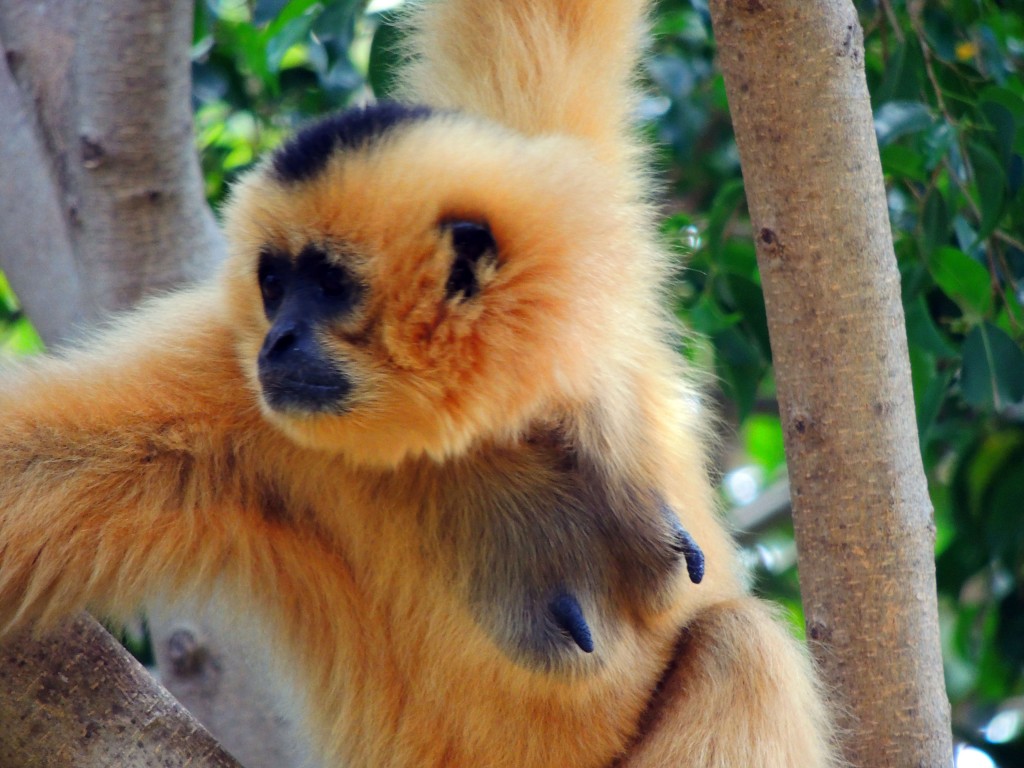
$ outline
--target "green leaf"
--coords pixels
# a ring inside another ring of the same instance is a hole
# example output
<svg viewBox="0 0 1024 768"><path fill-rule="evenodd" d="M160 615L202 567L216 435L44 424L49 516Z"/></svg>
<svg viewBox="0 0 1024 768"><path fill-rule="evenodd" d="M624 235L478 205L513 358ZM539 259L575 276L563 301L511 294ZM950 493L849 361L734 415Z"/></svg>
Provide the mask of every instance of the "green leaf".
<svg viewBox="0 0 1024 768"><path fill-rule="evenodd" d="M745 419L752 409L756 399L758 387L765 370L766 365L759 350L744 333L734 327L714 335L713 339L717 353L718 369L725 385L736 404L740 420Z"/></svg>
<svg viewBox="0 0 1024 768"><path fill-rule="evenodd" d="M931 127L934 120L931 109L925 104L920 102L896 101L883 104L875 111L874 124L877 139L880 147L884 147L902 136L922 131Z"/></svg>
<svg viewBox="0 0 1024 768"><path fill-rule="evenodd" d="M253 23L258 25L268 23L274 20L288 4L288 0L256 0L253 7L252 18Z"/></svg>
<svg viewBox="0 0 1024 768"><path fill-rule="evenodd" d="M771 350L767 324L766 310L762 291L760 286L751 280L741 275L726 273L718 278L714 284L717 293L727 307L740 313L744 330L751 339L755 341L764 360L771 360Z"/></svg>
<svg viewBox="0 0 1024 768"><path fill-rule="evenodd" d="M952 380L952 371L938 373L929 380L920 395L915 394L917 421L920 443L925 444L932 438L932 429L936 422L947 397Z"/></svg>
<svg viewBox="0 0 1024 768"><path fill-rule="evenodd" d="M1024 124L1024 96L1019 92L1015 92L1009 88L998 86L989 86L982 91L978 98L979 104L992 103L1001 105L1011 113L1018 124Z"/></svg>
<svg viewBox="0 0 1024 768"><path fill-rule="evenodd" d="M988 236L996 227L1003 212L1006 186L1006 172L994 153L986 147L976 142L972 142L967 146L972 165L977 196L977 203L981 213L978 237L982 239Z"/></svg>
<svg viewBox="0 0 1024 768"><path fill-rule="evenodd" d="M323 9L319 0L289 0L267 27L268 36L272 37L278 34L286 24L300 17L307 16L315 19Z"/></svg>
<svg viewBox="0 0 1024 768"><path fill-rule="evenodd" d="M989 274L983 266L969 256L958 249L950 247L940 247L932 254L928 261L929 268L935 281L948 296L955 301L964 313L980 319L990 313L993 303L990 278Z"/></svg>
<svg viewBox="0 0 1024 768"><path fill-rule="evenodd" d="M922 157L926 173L930 173L947 157L951 150L955 147L958 140L958 130L944 120L937 120L932 128L925 132L921 143Z"/></svg>
<svg viewBox="0 0 1024 768"><path fill-rule="evenodd" d="M990 142L997 153L999 161L1004 168L1008 168L1011 162L1017 130L1017 125L1013 113L1004 105L993 102L980 103L979 109L991 130Z"/></svg>
<svg viewBox="0 0 1024 768"><path fill-rule="evenodd" d="M743 426L742 434L746 452L757 464L763 468L769 477L786 464L783 433L779 416L770 414L754 414L747 419Z"/></svg>
<svg viewBox="0 0 1024 768"><path fill-rule="evenodd" d="M926 258L949 240L952 230L948 208L941 192L937 189L932 189L926 199L922 219L922 251Z"/></svg>
<svg viewBox="0 0 1024 768"><path fill-rule="evenodd" d="M1024 596L1016 592L1012 592L1001 601L999 608L999 626L997 634L997 640L1001 651L1012 663L1018 666L1024 665ZM1021 530L1019 523L1016 519L1011 530ZM1024 493L1024 488L1019 488L1020 492ZM1017 505L1022 497L1018 496Z"/></svg>
<svg viewBox="0 0 1024 768"><path fill-rule="evenodd" d="M1024 474L1021 470L1024 452L1018 451L1012 454L1003 462L987 487L984 497L985 509L987 513L985 522L990 550L1005 562L1010 563L1019 562L1024 554L1024 528L1021 524L1022 500L1024 500Z"/></svg>
<svg viewBox="0 0 1024 768"><path fill-rule="evenodd" d="M937 358L950 358L956 355L956 351L941 333L936 326L923 296L919 295L905 307L906 324L908 343L912 349L917 348Z"/></svg>
<svg viewBox="0 0 1024 768"><path fill-rule="evenodd" d="M731 274L741 276L755 282L759 283L759 277L755 245L749 237L731 237L722 243L715 255L715 262L720 269Z"/></svg>
<svg viewBox="0 0 1024 768"><path fill-rule="evenodd" d="M688 324L696 331L707 336L712 336L735 326L741 319L740 315L735 313L725 313L715 301L708 295L702 294L695 304L687 312Z"/></svg>
<svg viewBox="0 0 1024 768"><path fill-rule="evenodd" d="M313 22L313 15L306 15L291 20L284 24L280 29L268 42L266 49L266 62L269 72L278 72L285 56L292 47L306 40Z"/></svg>
<svg viewBox="0 0 1024 768"><path fill-rule="evenodd" d="M927 174L925 170L924 160L920 153L900 145L891 145L881 149L881 157L883 172L888 176L896 180L911 180L921 182L927 182Z"/></svg>
<svg viewBox="0 0 1024 768"><path fill-rule="evenodd" d="M962 251L977 258L984 258L985 253L976 230L971 225L969 221L962 215L956 215L953 221L953 227L956 237L957 243Z"/></svg>
<svg viewBox="0 0 1024 768"><path fill-rule="evenodd" d="M371 87L379 100L393 96L397 83L398 68L401 60L400 49L405 29L397 23L398 15L386 13L380 16L379 24L374 34L369 56L368 77Z"/></svg>
<svg viewBox="0 0 1024 768"><path fill-rule="evenodd" d="M1006 333L993 324L986 322L975 327L967 337L963 347L963 362L961 386L965 401L977 408L993 408L998 412L1024 399L1024 352Z"/></svg>
<svg viewBox="0 0 1024 768"><path fill-rule="evenodd" d="M723 185L718 191L712 203L708 218L705 234L709 249L716 256L722 249L723 242L722 237L726 226L746 196L742 180L732 180Z"/></svg>
<svg viewBox="0 0 1024 768"><path fill-rule="evenodd" d="M900 42L886 63L885 73L882 82L874 94L875 103L879 105L896 100L913 100L921 97L921 84L924 80L924 62L919 48L914 42Z"/></svg>
<svg viewBox="0 0 1024 768"><path fill-rule="evenodd" d="M955 62L955 52L956 42L959 36L955 23L949 14L942 8L933 6L924 8L924 27L928 43L934 53L947 62Z"/></svg>
<svg viewBox="0 0 1024 768"><path fill-rule="evenodd" d="M44 349L44 345L41 339L28 319L23 316L18 318L7 328L5 333L0 339L0 350L16 355L23 356L41 353Z"/></svg>

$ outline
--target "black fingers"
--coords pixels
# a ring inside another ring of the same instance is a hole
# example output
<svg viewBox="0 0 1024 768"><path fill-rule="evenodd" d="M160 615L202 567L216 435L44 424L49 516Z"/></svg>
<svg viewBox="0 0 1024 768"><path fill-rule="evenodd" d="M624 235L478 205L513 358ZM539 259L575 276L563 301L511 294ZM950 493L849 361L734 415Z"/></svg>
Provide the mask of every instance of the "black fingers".
<svg viewBox="0 0 1024 768"><path fill-rule="evenodd" d="M692 583L698 584L702 581L705 571L705 562L703 553L689 533L683 528L674 512L668 505L661 501L661 509L662 513L668 521L672 529L672 539L670 545L674 552L685 559L688 574Z"/></svg>
<svg viewBox="0 0 1024 768"><path fill-rule="evenodd" d="M673 534L673 550L684 557L689 577L692 583L699 584L703 579L705 568L704 556L701 550L691 536L676 522Z"/></svg>
<svg viewBox="0 0 1024 768"><path fill-rule="evenodd" d="M588 654L594 651L594 644L590 629L583 615L582 609L576 598L570 594L562 592L548 605L551 613L560 629L571 637L581 650Z"/></svg>

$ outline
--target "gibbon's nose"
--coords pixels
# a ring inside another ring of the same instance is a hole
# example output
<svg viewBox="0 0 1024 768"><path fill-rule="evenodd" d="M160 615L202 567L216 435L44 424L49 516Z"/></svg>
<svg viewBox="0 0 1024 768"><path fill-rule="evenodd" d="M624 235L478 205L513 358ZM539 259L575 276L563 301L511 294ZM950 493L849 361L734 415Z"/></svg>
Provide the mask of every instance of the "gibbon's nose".
<svg viewBox="0 0 1024 768"><path fill-rule="evenodd" d="M275 324L268 333L260 353L260 363L273 360L279 358L295 347L300 335L309 336L308 332L304 333L297 323L286 323L284 324Z"/></svg>
<svg viewBox="0 0 1024 768"><path fill-rule="evenodd" d="M274 409L313 412L336 411L343 408L346 397L352 389L351 382L320 344L307 322L283 320L276 323L268 333L258 357L259 380L266 403Z"/></svg>

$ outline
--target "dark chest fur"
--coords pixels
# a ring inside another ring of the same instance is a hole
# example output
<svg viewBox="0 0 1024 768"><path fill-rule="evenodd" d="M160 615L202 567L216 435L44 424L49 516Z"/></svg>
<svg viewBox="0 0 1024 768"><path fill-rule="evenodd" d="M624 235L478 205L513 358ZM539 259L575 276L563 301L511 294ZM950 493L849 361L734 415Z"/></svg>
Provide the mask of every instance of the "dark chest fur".
<svg viewBox="0 0 1024 768"><path fill-rule="evenodd" d="M546 439L489 452L457 464L439 496L427 501L432 529L428 535L438 544L475 619L500 648L518 664L554 672L581 669L601 663L605 651L630 624L663 607L689 570L690 580L699 582L704 564L700 552L655 490L610 479L600 468L567 445Z"/></svg>

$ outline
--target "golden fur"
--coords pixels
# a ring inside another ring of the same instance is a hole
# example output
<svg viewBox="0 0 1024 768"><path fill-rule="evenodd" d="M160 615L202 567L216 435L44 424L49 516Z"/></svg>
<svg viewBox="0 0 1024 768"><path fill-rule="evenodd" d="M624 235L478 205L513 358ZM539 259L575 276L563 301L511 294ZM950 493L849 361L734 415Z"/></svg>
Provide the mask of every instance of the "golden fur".
<svg viewBox="0 0 1024 768"><path fill-rule="evenodd" d="M115 617L184 595L217 596L242 618L256 615L285 671L295 677L310 741L322 764L369 768L594 766L737 768L831 765L828 720L805 656L764 606L746 594L735 552L717 517L704 465L703 438L661 298L669 267L642 191L648 184L628 120L636 96L631 77L643 28L643 4L634 0L443 0L415 12L404 98L440 109L429 117L398 125L367 145L334 152L311 178L285 183L267 163L238 184L225 216L231 259L216 280L148 304L78 351L33 361L0 380L0 620L8 627L48 625L84 607ZM254 272L262 249L292 254L313 243L357 276L366 292L355 311L329 326L322 340L355 384L347 412L299 415L271 409L262 400L255 362L268 328ZM471 301L444 300L453 248L439 221L486 220L498 245L498 265L479 271L480 295ZM543 614L546 589L571 589L595 637L593 654L551 640ZM700 585L667 554L674 523L672 509L707 558ZM673 684L653 697L674 656Z"/></svg>

